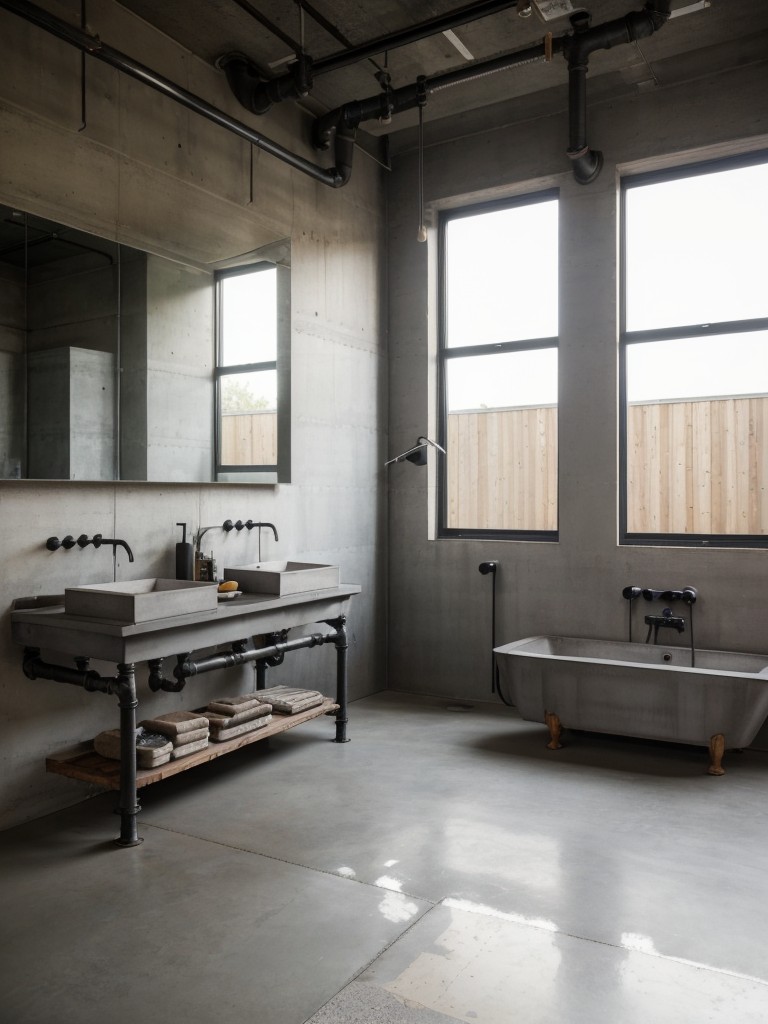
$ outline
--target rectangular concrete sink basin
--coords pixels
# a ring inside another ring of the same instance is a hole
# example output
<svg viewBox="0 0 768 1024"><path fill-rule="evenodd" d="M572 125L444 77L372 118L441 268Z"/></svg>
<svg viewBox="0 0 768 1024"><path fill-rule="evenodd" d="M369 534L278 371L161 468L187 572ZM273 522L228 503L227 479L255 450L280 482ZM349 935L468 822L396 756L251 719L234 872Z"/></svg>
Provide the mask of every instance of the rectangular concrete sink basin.
<svg viewBox="0 0 768 1024"><path fill-rule="evenodd" d="M224 569L224 579L237 581L239 589L245 592L286 596L311 591L339 587L339 570L338 566L290 561L269 561Z"/></svg>
<svg viewBox="0 0 768 1024"><path fill-rule="evenodd" d="M65 612L86 618L115 621L125 624L135 624L175 616L214 610L218 607L217 585L214 583L154 578L122 582L87 585L65 589L64 600Z"/></svg>

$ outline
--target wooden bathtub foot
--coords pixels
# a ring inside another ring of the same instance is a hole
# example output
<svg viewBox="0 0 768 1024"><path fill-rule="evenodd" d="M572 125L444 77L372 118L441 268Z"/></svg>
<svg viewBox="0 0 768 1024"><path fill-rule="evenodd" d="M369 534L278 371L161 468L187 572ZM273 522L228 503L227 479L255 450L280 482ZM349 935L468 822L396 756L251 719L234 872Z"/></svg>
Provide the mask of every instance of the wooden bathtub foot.
<svg viewBox="0 0 768 1024"><path fill-rule="evenodd" d="M710 760L710 764L708 770L708 774L718 776L725 774L725 770L722 767L722 760L725 749L725 738L723 734L716 734L710 738L709 746Z"/></svg>
<svg viewBox="0 0 768 1024"><path fill-rule="evenodd" d="M544 718L550 734L550 740L547 744L547 748L552 750L561 749L562 745L560 742L560 738L562 730L562 725L557 715L549 712L545 712Z"/></svg>

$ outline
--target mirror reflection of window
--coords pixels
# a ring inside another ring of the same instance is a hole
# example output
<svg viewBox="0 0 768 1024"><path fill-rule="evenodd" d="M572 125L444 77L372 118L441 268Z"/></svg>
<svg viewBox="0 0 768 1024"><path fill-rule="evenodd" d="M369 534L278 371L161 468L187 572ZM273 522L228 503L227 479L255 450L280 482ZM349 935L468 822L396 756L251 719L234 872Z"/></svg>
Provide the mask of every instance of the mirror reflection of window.
<svg viewBox="0 0 768 1024"><path fill-rule="evenodd" d="M278 454L278 270L269 263L219 272L217 294L218 460L217 473L257 472L277 472Z"/></svg>

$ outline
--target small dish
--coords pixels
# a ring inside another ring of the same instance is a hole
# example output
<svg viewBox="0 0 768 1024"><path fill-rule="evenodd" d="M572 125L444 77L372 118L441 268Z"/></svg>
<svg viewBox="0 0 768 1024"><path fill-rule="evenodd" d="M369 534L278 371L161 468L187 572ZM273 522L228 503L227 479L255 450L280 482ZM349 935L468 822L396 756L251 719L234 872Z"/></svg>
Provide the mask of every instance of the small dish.
<svg viewBox="0 0 768 1024"><path fill-rule="evenodd" d="M232 600L241 596L243 592L239 590L235 591L221 592L217 595L219 601L223 601Z"/></svg>

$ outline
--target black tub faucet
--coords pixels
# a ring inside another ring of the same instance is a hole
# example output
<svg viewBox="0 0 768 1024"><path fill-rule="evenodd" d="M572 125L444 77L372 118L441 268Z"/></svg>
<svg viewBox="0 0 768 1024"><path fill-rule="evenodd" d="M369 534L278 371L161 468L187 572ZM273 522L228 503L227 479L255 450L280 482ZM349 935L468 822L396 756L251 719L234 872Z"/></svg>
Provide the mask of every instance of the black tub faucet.
<svg viewBox="0 0 768 1024"><path fill-rule="evenodd" d="M653 632L653 643L658 643L658 633L660 628L669 628L674 629L681 635L685 630L685 619L678 616L673 616L670 608L665 608L661 615L650 614L645 616L645 622L649 627L646 643L648 643Z"/></svg>

